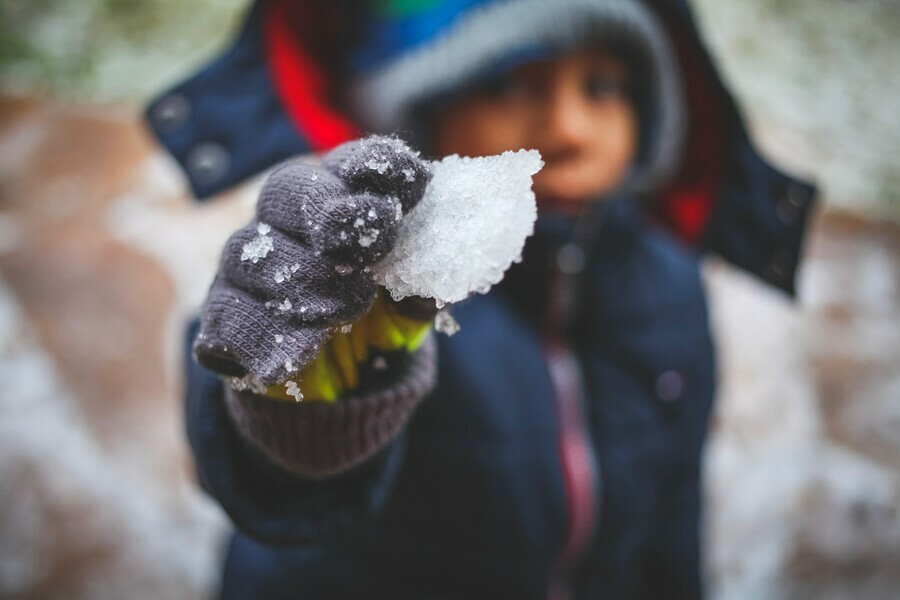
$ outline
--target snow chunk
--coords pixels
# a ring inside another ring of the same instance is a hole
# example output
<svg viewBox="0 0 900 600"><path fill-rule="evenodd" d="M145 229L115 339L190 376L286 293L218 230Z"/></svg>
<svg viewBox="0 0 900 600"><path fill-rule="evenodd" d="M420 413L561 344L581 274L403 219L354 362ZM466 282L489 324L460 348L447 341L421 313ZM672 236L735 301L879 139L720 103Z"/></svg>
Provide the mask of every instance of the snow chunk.
<svg viewBox="0 0 900 600"><path fill-rule="evenodd" d="M474 292L485 293L500 280L512 262L520 256L527 237L532 234L537 211L531 178L544 164L536 150L520 150L482 158L469 158L452 155L432 164L433 177L418 205L402 219L396 246L373 270L375 281L388 289L395 301L411 295L434 298L439 306L464 299Z"/></svg>
<svg viewBox="0 0 900 600"><path fill-rule="evenodd" d="M232 377L227 380L231 388L236 391L249 391L256 394L265 394L267 390L267 386L257 377L251 374L248 374L243 377Z"/></svg>
<svg viewBox="0 0 900 600"><path fill-rule="evenodd" d="M302 401L304 397L302 393L299 389L298 384L294 381L290 381L285 382L286 394L292 396L298 402Z"/></svg>
<svg viewBox="0 0 900 600"><path fill-rule="evenodd" d="M436 315L434 321L435 330L448 336L452 336L458 332L460 328L459 324L452 316L448 310L444 309L439 311Z"/></svg>
<svg viewBox="0 0 900 600"><path fill-rule="evenodd" d="M373 228L364 228L360 230L360 236L358 242L360 246L364 247L368 247L377 240L380 230Z"/></svg>
<svg viewBox="0 0 900 600"><path fill-rule="evenodd" d="M270 251L274 249L273 239L267 235L271 230L271 226L264 223L259 223L257 227L258 236L243 245L242 250L241 261L251 260L255 265L261 259L266 257Z"/></svg>
<svg viewBox="0 0 900 600"><path fill-rule="evenodd" d="M377 171L380 174L384 174L390 165L390 164L387 160L382 161L370 158L364 163L369 169ZM383 157L379 156L376 158L380 159Z"/></svg>
<svg viewBox="0 0 900 600"><path fill-rule="evenodd" d="M287 280L290 280L293 272L297 271L290 267L285 266L277 269L274 274L274 279L276 283L281 283Z"/></svg>

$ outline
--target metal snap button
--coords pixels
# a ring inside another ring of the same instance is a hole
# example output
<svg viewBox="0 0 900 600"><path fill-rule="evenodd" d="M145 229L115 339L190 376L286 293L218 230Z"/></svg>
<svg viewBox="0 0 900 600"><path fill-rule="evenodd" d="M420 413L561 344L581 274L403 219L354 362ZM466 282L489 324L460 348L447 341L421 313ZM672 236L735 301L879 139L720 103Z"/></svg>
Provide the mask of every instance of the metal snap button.
<svg viewBox="0 0 900 600"><path fill-rule="evenodd" d="M781 222L785 225L791 225L796 222L799 215L799 209L796 204L786 199L781 199L776 206L776 214L780 222Z"/></svg>
<svg viewBox="0 0 900 600"><path fill-rule="evenodd" d="M227 150L222 144L214 142L205 142L194 148L189 154L187 160L187 166L191 176L200 183L209 184L221 179L227 171L230 161L230 156Z"/></svg>
<svg viewBox="0 0 900 600"><path fill-rule="evenodd" d="M191 106L190 102L183 94L177 93L173 93L158 102L152 111L152 119L159 129L166 132L170 132L176 129L186 121L191 111Z"/></svg>
<svg viewBox="0 0 900 600"><path fill-rule="evenodd" d="M791 259L790 253L785 250L777 250L773 256L770 266L772 273L777 277L782 279L789 274Z"/></svg>
<svg viewBox="0 0 900 600"><path fill-rule="evenodd" d="M787 188L785 195L785 200L796 208L799 209L807 203L809 199L809 194L806 188L796 183L791 183Z"/></svg>
<svg viewBox="0 0 900 600"><path fill-rule="evenodd" d="M656 394L659 399L666 402L671 402L677 400L683 395L685 387L684 377L678 371L670 370L662 373L657 377L655 388Z"/></svg>
<svg viewBox="0 0 900 600"><path fill-rule="evenodd" d="M809 195L808 190L799 184L791 182L785 188L781 198L776 207L776 215L783 224L790 225L796 222L801 210L809 201Z"/></svg>

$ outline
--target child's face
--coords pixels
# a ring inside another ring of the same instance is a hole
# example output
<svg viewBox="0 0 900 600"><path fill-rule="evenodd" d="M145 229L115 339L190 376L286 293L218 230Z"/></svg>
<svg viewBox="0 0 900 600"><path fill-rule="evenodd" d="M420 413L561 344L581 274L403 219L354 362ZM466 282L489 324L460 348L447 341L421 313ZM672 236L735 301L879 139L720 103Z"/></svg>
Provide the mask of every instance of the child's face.
<svg viewBox="0 0 900 600"><path fill-rule="evenodd" d="M463 97L438 112L435 124L435 150L441 155L457 153L466 156L485 156L522 148L540 150L546 166L535 176L534 189L541 207L567 207L610 193L621 181L635 155L638 137L637 118L626 93L627 71L624 63L608 54L593 50L585 50L556 59L526 64L511 71L494 85Z"/></svg>

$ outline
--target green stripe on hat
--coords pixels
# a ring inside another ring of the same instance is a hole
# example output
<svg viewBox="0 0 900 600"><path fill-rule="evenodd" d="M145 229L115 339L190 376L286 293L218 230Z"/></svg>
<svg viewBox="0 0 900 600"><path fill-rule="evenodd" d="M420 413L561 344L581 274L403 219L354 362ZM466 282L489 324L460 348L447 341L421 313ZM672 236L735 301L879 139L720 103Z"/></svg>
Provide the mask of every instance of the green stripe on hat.
<svg viewBox="0 0 900 600"><path fill-rule="evenodd" d="M372 5L376 13L383 16L406 16L427 10L441 4L442 0L379 0Z"/></svg>

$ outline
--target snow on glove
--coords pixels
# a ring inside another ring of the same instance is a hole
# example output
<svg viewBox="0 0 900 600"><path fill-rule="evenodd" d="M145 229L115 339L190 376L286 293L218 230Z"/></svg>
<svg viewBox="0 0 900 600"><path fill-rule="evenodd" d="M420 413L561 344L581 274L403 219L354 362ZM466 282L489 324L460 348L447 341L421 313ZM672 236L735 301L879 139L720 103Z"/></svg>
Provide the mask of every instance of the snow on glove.
<svg viewBox="0 0 900 600"><path fill-rule="evenodd" d="M312 361L337 327L354 321L367 311L376 297L370 267L392 249L401 216L419 201L430 178L429 165L399 139L375 136L344 144L325 156L320 166L294 160L275 169L261 191L254 221L231 236L223 251L220 266L201 315L201 327L193 348L199 363L218 373L238 377L249 375L258 384L269 385L286 380Z"/></svg>

